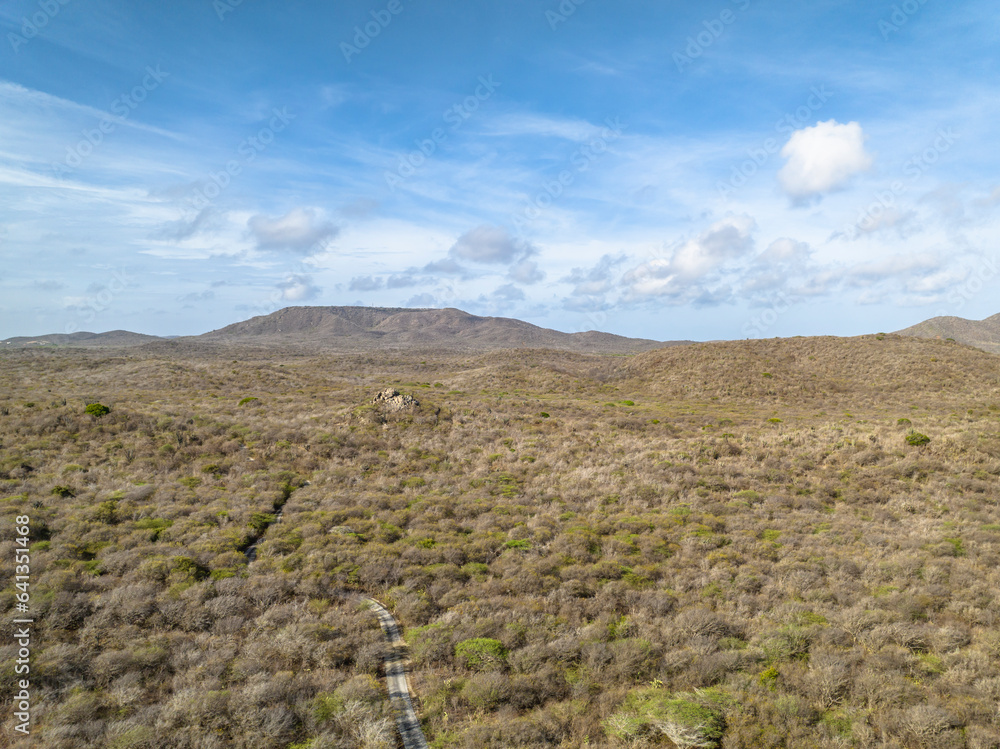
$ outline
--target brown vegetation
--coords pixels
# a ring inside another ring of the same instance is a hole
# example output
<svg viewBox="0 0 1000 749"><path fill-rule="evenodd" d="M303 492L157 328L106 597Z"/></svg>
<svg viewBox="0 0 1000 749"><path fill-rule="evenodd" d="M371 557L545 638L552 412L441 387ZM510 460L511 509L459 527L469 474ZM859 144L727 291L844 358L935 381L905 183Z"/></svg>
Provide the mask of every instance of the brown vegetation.
<svg viewBox="0 0 1000 749"><path fill-rule="evenodd" d="M363 592L388 604L403 627L413 662L411 679L428 739L435 747L896 747L1000 748L1000 493L1000 358L955 344L890 336L702 344L621 358L539 351L433 356L417 353L307 356L220 348L167 358L149 353L14 351L0 355L0 559L12 564L14 516L32 517L32 608L38 620L32 670L35 728L23 747L392 747L397 742L380 671L385 644L375 618L344 593ZM416 398L420 405L371 418L372 397L389 387ZM0 696L13 695L12 645L0 642ZM11 581L0 592L0 614L11 617L15 590ZM242 551L259 538L257 561L249 566ZM96 400L112 409L100 418L84 412ZM906 442L912 432L930 438L923 446Z"/></svg>

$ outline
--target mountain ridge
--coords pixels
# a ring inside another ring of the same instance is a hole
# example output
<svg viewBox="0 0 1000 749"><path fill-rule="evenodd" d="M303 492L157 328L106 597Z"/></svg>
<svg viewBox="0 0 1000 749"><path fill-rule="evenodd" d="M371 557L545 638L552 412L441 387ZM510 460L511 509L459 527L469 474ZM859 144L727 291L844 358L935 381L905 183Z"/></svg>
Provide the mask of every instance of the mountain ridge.
<svg viewBox="0 0 1000 749"><path fill-rule="evenodd" d="M335 306L295 306L230 324L200 335L173 337L163 337L120 331L101 333L84 332L13 337L0 342L0 349L85 347L130 348L141 346L148 349L176 351L179 347L194 348L219 345L235 345L340 350L402 350L420 348L478 351L533 348L546 348L583 353L632 354L672 345L683 345L691 341L661 341L626 337L598 331L567 333L539 326L514 318L479 316L454 308L430 309Z"/></svg>
<svg viewBox="0 0 1000 749"><path fill-rule="evenodd" d="M969 345L994 354L1000 354L1000 314L996 314L982 320L971 320L955 316L943 316L935 317L896 332L899 335L914 337L951 340Z"/></svg>

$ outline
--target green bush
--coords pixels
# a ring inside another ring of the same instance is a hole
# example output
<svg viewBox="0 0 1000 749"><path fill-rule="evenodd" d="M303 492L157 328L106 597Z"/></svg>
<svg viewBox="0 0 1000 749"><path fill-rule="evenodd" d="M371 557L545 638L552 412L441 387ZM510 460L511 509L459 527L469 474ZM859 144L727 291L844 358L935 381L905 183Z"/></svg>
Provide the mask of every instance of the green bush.
<svg viewBox="0 0 1000 749"><path fill-rule="evenodd" d="M107 500L98 505L94 512L94 520L110 525L116 524L119 520L117 510L117 501L113 500Z"/></svg>
<svg viewBox="0 0 1000 749"><path fill-rule="evenodd" d="M706 690L693 693L678 693L673 695L655 687L631 693L619 710L604 722L605 732L612 737L631 743L651 735L664 735L680 749L718 747L725 728L721 707L722 695L714 690Z"/></svg>
<svg viewBox="0 0 1000 749"><path fill-rule="evenodd" d="M456 658L467 668L480 671L495 670L502 668L506 662L507 652L502 643L498 640L487 638L474 638L458 643L455 648Z"/></svg>
<svg viewBox="0 0 1000 749"><path fill-rule="evenodd" d="M922 446L927 444L931 441L929 437L923 434L914 431L909 433L904 440L911 446Z"/></svg>
<svg viewBox="0 0 1000 749"><path fill-rule="evenodd" d="M262 534L275 519L275 514L256 512L252 514L248 524L253 531L258 534Z"/></svg>
<svg viewBox="0 0 1000 749"><path fill-rule="evenodd" d="M110 408L100 403L89 403L85 408L85 413L94 416L96 419L104 416L111 412Z"/></svg>
<svg viewBox="0 0 1000 749"><path fill-rule="evenodd" d="M58 485L52 488L51 493L53 495L65 498L68 497L75 497L75 493L73 489L69 487L61 485Z"/></svg>
<svg viewBox="0 0 1000 749"><path fill-rule="evenodd" d="M174 558L174 571L179 573L184 576L197 581L203 580L210 575L210 570L190 557L184 556L179 556Z"/></svg>
<svg viewBox="0 0 1000 749"><path fill-rule="evenodd" d="M238 403L238 406L243 406L255 402L259 401L259 398L251 396L242 398Z"/></svg>

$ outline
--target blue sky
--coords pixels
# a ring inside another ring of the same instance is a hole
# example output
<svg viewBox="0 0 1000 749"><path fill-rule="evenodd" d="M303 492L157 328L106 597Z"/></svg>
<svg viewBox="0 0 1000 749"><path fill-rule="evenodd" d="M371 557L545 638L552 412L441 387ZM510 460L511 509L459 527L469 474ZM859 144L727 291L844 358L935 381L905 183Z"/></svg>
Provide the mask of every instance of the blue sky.
<svg viewBox="0 0 1000 749"><path fill-rule="evenodd" d="M456 307L478 314L511 316L566 331L597 329L657 339L724 339L891 331L941 313L979 319L1000 312L1000 107L997 10L984 0L653 2L649 0L351 0L347 2L236 0L17 0L0 5L0 337L121 328L162 335L198 333L294 304Z"/></svg>

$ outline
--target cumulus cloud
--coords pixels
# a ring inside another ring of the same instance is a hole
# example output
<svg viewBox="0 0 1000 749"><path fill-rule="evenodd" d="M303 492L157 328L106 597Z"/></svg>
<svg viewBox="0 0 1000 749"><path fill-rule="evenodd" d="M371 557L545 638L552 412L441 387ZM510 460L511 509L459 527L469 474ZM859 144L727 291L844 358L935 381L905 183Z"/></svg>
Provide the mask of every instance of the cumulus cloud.
<svg viewBox="0 0 1000 749"><path fill-rule="evenodd" d="M785 237L773 241L766 250L758 255L748 269L741 286L742 292L755 296L765 292L771 292L784 287L795 277L807 274L812 271L811 264L812 250L807 243ZM762 301L757 297L756 302Z"/></svg>
<svg viewBox="0 0 1000 749"><path fill-rule="evenodd" d="M526 298L524 292L514 284L505 284L494 291L492 295L495 299L503 301L521 301Z"/></svg>
<svg viewBox="0 0 1000 749"><path fill-rule="evenodd" d="M807 243L788 238L779 238L771 243L765 251L759 255L756 260L759 264L788 266L790 265L799 266L803 264L810 258L812 251Z"/></svg>
<svg viewBox="0 0 1000 749"><path fill-rule="evenodd" d="M656 258L627 272L623 280L627 288L626 296L631 299L659 297L677 304L692 302L701 303L717 303L723 290L708 292L706 285L718 280L719 274L729 264L744 259L754 246L752 235L757 223L749 216L739 215L725 218L712 226L696 238L689 240L673 251L670 258Z"/></svg>
<svg viewBox="0 0 1000 749"><path fill-rule="evenodd" d="M352 278L349 286L349 290L356 291L372 291L382 289L384 284L381 278L377 278L369 275L370 276L360 276Z"/></svg>
<svg viewBox="0 0 1000 749"><path fill-rule="evenodd" d="M878 260L859 263L849 268L845 274L845 281L848 285L856 287L868 287L887 280L898 280L902 282L911 282L915 279L924 278L941 270L942 259L930 253L920 253L918 254L896 255Z"/></svg>
<svg viewBox="0 0 1000 749"><path fill-rule="evenodd" d="M783 189L793 200L803 201L843 187L852 177L869 169L873 162L872 156L865 151L864 145L866 137L859 123L851 122L843 124L830 120L794 132L781 151L781 156L787 160L785 166L778 172L778 179Z"/></svg>
<svg viewBox="0 0 1000 749"><path fill-rule="evenodd" d="M248 226L260 250L282 250L308 254L313 254L325 250L325 243L339 234L339 228L331 222L323 219L316 210L309 208L295 208L285 215L274 218L258 214L249 219Z"/></svg>
<svg viewBox="0 0 1000 749"><path fill-rule="evenodd" d="M438 306L438 301L436 297L429 293L422 293L412 297L403 303L406 308L434 308Z"/></svg>
<svg viewBox="0 0 1000 749"><path fill-rule="evenodd" d="M321 290L313 284L311 277L307 275L298 274L294 274L289 276L282 282L277 285L283 300L293 302L309 300L318 296Z"/></svg>
<svg viewBox="0 0 1000 749"><path fill-rule="evenodd" d="M614 282L618 267L627 260L624 255L614 256L604 254L597 263L589 269L583 268L573 268L569 275L561 279L574 285L571 294L576 297L583 297L593 300L603 300L604 296L614 288Z"/></svg>
<svg viewBox="0 0 1000 749"><path fill-rule="evenodd" d="M391 275L386 281L386 287L390 289L407 288L415 286L420 283L420 279L408 272Z"/></svg>
<svg viewBox="0 0 1000 749"><path fill-rule="evenodd" d="M510 268L508 276L514 282L527 285L535 284L543 280L546 276L535 261L524 260Z"/></svg>
<svg viewBox="0 0 1000 749"><path fill-rule="evenodd" d="M512 235L504 228L495 226L482 225L467 232L460 237L450 250L450 255L454 258L484 264L509 264L535 254L536 250L527 242Z"/></svg>
<svg viewBox="0 0 1000 749"><path fill-rule="evenodd" d="M895 230L901 238L906 238L908 234L907 230L915 221L918 215L912 210L903 211L894 207L889 207L875 217L868 216L867 220L859 221L856 226L857 230L853 235L853 239L859 239L865 234L873 234L889 230Z"/></svg>
<svg viewBox="0 0 1000 749"><path fill-rule="evenodd" d="M455 275L466 276L468 271L452 258L446 258L439 261L431 262L424 266L423 270L428 273L435 274Z"/></svg>

